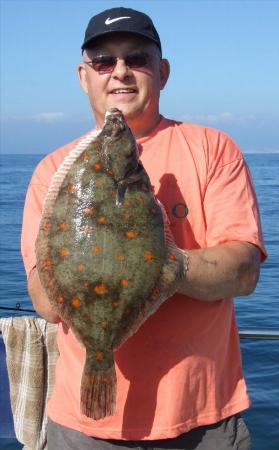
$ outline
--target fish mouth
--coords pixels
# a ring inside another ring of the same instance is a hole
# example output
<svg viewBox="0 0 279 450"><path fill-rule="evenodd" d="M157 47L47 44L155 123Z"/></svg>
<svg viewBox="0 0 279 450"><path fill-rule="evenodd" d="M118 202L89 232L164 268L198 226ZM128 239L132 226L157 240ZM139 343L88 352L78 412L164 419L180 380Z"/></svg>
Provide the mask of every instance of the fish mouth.
<svg viewBox="0 0 279 450"><path fill-rule="evenodd" d="M119 131L123 131L125 128L125 122L123 114L118 108L115 107L108 110L105 115L105 125L109 124L110 129L107 129L106 132L107 136L112 136L115 132Z"/></svg>
<svg viewBox="0 0 279 450"><path fill-rule="evenodd" d="M106 113L106 118L111 116L116 117L122 117L123 119L123 113L118 108L114 107L112 108L110 108Z"/></svg>

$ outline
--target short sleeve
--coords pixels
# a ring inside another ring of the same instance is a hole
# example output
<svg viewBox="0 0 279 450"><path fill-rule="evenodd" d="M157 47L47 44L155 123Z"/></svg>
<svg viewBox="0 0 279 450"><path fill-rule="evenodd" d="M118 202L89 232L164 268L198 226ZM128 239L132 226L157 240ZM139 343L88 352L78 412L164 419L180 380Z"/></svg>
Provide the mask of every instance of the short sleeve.
<svg viewBox="0 0 279 450"><path fill-rule="evenodd" d="M47 187L42 185L38 185L30 183L26 196L25 204L23 214L23 218L21 240L21 251L24 265L27 277L28 278L31 271L36 265L35 244L36 239L39 229L40 222L42 214L43 206L44 199L47 193L48 189Z"/></svg>
<svg viewBox="0 0 279 450"><path fill-rule="evenodd" d="M240 151L231 139L227 138L222 150L224 156L220 156L216 165L212 164L209 174L204 200L204 210L206 221L207 232L206 237L208 247L231 241L243 241L251 243L255 245L260 249L262 262L266 259L267 253L264 244L259 209L251 175L249 169L244 160Z"/></svg>

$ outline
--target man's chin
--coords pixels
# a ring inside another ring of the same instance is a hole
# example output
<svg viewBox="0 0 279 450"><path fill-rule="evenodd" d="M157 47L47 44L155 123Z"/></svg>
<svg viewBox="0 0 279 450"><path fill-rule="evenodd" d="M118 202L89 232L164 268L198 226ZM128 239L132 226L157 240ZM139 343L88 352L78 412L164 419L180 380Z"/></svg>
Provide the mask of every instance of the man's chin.
<svg viewBox="0 0 279 450"><path fill-rule="evenodd" d="M138 116L139 118L142 113L143 112L135 108L131 107L132 106L121 102L112 102L108 105L108 109L112 108L116 108L120 110L123 114L126 120L136 119Z"/></svg>

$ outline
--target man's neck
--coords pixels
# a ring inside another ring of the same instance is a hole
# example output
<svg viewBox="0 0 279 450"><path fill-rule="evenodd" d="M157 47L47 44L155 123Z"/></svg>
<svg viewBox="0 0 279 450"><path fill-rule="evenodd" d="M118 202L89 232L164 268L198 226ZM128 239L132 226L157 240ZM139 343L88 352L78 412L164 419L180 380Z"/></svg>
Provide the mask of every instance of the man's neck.
<svg viewBox="0 0 279 450"><path fill-rule="evenodd" d="M162 117L160 114L158 114L150 120L146 120L146 118L133 120L134 119L127 119L127 123L132 132L136 139L138 139L149 136L155 129L158 125ZM104 125L104 118L99 119L99 121L96 117L96 125L97 129L102 129Z"/></svg>
<svg viewBox="0 0 279 450"><path fill-rule="evenodd" d="M136 139L144 138L145 137L149 136L155 129L158 125L162 117L163 116L159 115L154 120L150 121L149 121L144 120L143 124L138 121L134 124L133 121L126 120L128 125L132 131Z"/></svg>

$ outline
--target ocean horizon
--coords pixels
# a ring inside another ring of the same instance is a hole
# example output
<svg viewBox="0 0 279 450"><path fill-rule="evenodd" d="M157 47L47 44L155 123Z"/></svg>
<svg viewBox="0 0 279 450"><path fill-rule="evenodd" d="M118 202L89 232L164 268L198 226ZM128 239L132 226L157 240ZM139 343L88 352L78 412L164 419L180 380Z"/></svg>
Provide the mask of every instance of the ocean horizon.
<svg viewBox="0 0 279 450"><path fill-rule="evenodd" d="M262 150L258 151L250 150L242 150L243 155L250 154L262 155L267 154L279 154L279 149L277 150L268 150L266 151ZM5 152L0 151L0 154L4 155L2 156L15 155L41 155L45 156L49 153L48 152L44 153L38 152L25 152L19 153L17 152L13 153L12 151L8 152L5 151Z"/></svg>

